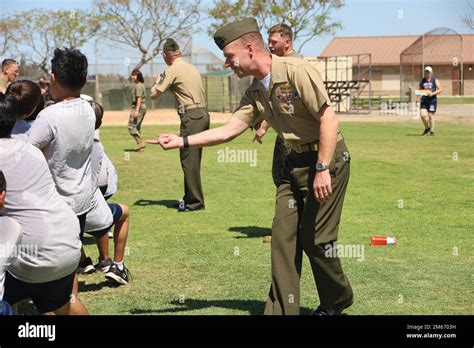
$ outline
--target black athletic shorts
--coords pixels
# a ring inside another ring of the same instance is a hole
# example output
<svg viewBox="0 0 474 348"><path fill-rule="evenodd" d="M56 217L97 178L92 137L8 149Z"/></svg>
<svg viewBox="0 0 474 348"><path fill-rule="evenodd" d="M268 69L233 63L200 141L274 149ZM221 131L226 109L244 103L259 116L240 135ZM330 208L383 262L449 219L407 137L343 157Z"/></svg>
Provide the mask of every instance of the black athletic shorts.
<svg viewBox="0 0 474 348"><path fill-rule="evenodd" d="M14 277L7 270L5 280L5 288L3 300L11 304L15 304L23 300L31 298L39 313L44 313L56 310L62 307L70 301L71 297L74 279L76 271L64 277L53 281L42 283L30 283L24 282Z"/></svg>
<svg viewBox="0 0 474 348"><path fill-rule="evenodd" d="M123 212L122 207L118 204L108 204L110 210L111 210L113 218L113 222L112 225L102 230L90 232L85 232L95 237L101 238L103 236L111 229L111 227L115 225L122 218Z"/></svg>
<svg viewBox="0 0 474 348"><path fill-rule="evenodd" d="M425 109L430 113L435 113L437 109L437 98L431 98L423 97L421 100L420 107L421 109Z"/></svg>
<svg viewBox="0 0 474 348"><path fill-rule="evenodd" d="M82 242L85 229L87 213L80 215L76 215L78 219L80 227L80 232L79 236L81 241Z"/></svg>

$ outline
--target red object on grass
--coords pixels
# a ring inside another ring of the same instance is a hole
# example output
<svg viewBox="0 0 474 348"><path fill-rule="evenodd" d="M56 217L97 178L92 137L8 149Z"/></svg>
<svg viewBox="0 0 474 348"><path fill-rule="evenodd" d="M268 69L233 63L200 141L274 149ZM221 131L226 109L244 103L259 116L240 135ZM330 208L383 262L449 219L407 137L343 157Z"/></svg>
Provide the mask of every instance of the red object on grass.
<svg viewBox="0 0 474 348"><path fill-rule="evenodd" d="M395 237L376 236L372 236L374 237L371 237L371 241L370 245L374 246L383 245L395 245L397 242Z"/></svg>

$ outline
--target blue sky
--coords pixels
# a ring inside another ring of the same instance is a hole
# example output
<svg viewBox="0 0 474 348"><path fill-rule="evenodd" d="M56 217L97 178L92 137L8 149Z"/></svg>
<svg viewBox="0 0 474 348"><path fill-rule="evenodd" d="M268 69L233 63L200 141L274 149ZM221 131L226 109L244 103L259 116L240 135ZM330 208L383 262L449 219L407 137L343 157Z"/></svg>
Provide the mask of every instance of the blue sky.
<svg viewBox="0 0 474 348"><path fill-rule="evenodd" d="M345 5L341 10L333 12L333 18L342 22L344 28L338 31L334 36L363 36L386 35L419 35L437 27L448 27L460 33L473 33L461 23L460 14L466 11L468 1L472 4L474 0L345 0ZM86 9L92 7L92 0L70 0L66 1L48 0L0 0L0 14L7 15L15 11L29 10L34 8L53 9L70 9L79 8ZM304 56L318 56L331 39L331 35L314 39L303 47L302 52ZM222 55L204 29L201 34L195 34L193 38L194 44L201 47L208 47L220 57ZM133 53L128 48L125 52L104 47L100 51L105 51L107 55L121 57ZM94 59L94 55L92 45L88 45L83 49L90 59ZM212 6L213 0L206 1L207 6Z"/></svg>

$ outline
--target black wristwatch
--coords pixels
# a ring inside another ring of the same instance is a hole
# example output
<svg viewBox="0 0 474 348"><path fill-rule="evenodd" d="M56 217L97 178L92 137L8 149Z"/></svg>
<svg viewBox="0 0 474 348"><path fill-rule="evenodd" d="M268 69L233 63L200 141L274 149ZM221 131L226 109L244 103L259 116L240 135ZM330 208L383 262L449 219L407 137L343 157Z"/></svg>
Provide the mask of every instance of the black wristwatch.
<svg viewBox="0 0 474 348"><path fill-rule="evenodd" d="M188 136L184 136L183 139L183 147L185 148L189 148L189 145Z"/></svg>
<svg viewBox="0 0 474 348"><path fill-rule="evenodd" d="M324 163L318 162L316 165L316 172L321 172L329 169L329 165Z"/></svg>

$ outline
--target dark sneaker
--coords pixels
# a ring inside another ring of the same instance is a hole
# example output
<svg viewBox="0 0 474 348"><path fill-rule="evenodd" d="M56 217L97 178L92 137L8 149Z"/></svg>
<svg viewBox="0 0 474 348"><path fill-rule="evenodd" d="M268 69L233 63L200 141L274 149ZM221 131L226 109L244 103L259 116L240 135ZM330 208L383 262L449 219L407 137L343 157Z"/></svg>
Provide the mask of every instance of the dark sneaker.
<svg viewBox="0 0 474 348"><path fill-rule="evenodd" d="M179 213L180 212L189 212L193 211L204 210L205 208L205 206L201 204L194 208L189 207L184 201L180 201L177 209Z"/></svg>
<svg viewBox="0 0 474 348"><path fill-rule="evenodd" d="M352 297L347 300L342 302L339 304L324 309L319 306L311 313L311 315L328 316L337 315L341 315L343 311L344 310L352 305L354 301Z"/></svg>
<svg viewBox="0 0 474 348"><path fill-rule="evenodd" d="M428 136L430 132L430 128L426 128L423 133L422 136Z"/></svg>
<svg viewBox="0 0 474 348"><path fill-rule="evenodd" d="M79 266L77 270L75 271L79 274L90 274L95 272L95 269L92 261L90 257L87 257L86 259L79 263Z"/></svg>
<svg viewBox="0 0 474 348"><path fill-rule="evenodd" d="M110 259L104 260L98 259L99 262L95 265L94 264L94 268L97 270L95 271L103 271L101 272L106 273L108 272L110 267L113 265L113 261L109 258Z"/></svg>
<svg viewBox="0 0 474 348"><path fill-rule="evenodd" d="M186 207L184 199L183 201L182 199L180 202L179 200L178 208L178 212L187 212L190 210Z"/></svg>
<svg viewBox="0 0 474 348"><path fill-rule="evenodd" d="M429 134L430 136L434 136L436 134L432 131L430 131Z"/></svg>
<svg viewBox="0 0 474 348"><path fill-rule="evenodd" d="M107 279L112 281L118 284L125 285L129 284L129 277L131 281L131 275L127 268L124 265L124 268L121 272L118 267L115 263L109 268L109 270L105 276Z"/></svg>
<svg viewBox="0 0 474 348"><path fill-rule="evenodd" d="M178 200L180 201L176 201L175 205L174 203L173 206L173 207L177 209L184 204L184 200Z"/></svg>

